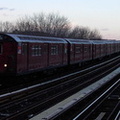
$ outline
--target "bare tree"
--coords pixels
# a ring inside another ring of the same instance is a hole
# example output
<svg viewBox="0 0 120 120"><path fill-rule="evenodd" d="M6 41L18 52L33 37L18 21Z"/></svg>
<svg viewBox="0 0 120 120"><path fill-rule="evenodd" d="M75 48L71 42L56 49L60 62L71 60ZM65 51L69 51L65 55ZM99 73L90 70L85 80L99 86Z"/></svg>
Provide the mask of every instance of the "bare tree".
<svg viewBox="0 0 120 120"><path fill-rule="evenodd" d="M25 16L24 18L20 18L20 19L16 21L16 30L21 32L22 30L22 32L25 31L32 31L33 30L33 26L29 16Z"/></svg>
<svg viewBox="0 0 120 120"><path fill-rule="evenodd" d="M73 28L69 35L70 38L85 39L101 39L101 36L97 30L91 30L87 27L83 27L77 26Z"/></svg>
<svg viewBox="0 0 120 120"><path fill-rule="evenodd" d="M55 13L47 14L42 13L38 14L34 14L33 16L26 16L22 18L19 18L15 23L15 25L12 24L14 23L6 22L0 22L0 31L3 32L9 32L18 33L27 34L44 35L51 36L62 37L66 37L80 39L100 39L102 38L99 32L95 29L96 30L91 30L87 27L85 27L77 26L72 29L71 30L71 25L69 21L66 17L62 16L61 16L58 14L53 14Z"/></svg>
<svg viewBox="0 0 120 120"><path fill-rule="evenodd" d="M32 18L31 16L31 21L33 25L33 31L45 32L45 28L46 22L45 24L46 19L44 14L42 13L40 14L34 14Z"/></svg>
<svg viewBox="0 0 120 120"><path fill-rule="evenodd" d="M98 31L99 30L94 29L96 30L92 30L89 34L89 39L95 39L93 40L98 39L100 39L98 40L102 39L102 37Z"/></svg>
<svg viewBox="0 0 120 120"><path fill-rule="evenodd" d="M7 22L0 22L0 32L12 32L14 28L14 26L11 22L5 21Z"/></svg>
<svg viewBox="0 0 120 120"><path fill-rule="evenodd" d="M66 18L62 16L60 16L56 14L51 14L45 15L42 13L40 14L35 14L31 17L27 17L27 16L24 18L19 19L16 23L16 29L19 31L25 31L23 32L30 31L36 31L34 32L38 31L36 32L46 33L53 36L64 37L68 34L68 32L70 29L70 23L67 18Z"/></svg>
<svg viewBox="0 0 120 120"><path fill-rule="evenodd" d="M0 22L0 32L3 32L4 30L3 26L3 22Z"/></svg>
<svg viewBox="0 0 120 120"><path fill-rule="evenodd" d="M81 27L77 26L73 28L70 34L70 37L72 38L76 38L79 39L77 38L84 39L88 39L88 36L90 32L89 28L85 27Z"/></svg>
<svg viewBox="0 0 120 120"><path fill-rule="evenodd" d="M51 31L50 34L55 35L53 36L66 37L68 33L70 28L70 24L67 18L65 18L65 17L54 14L50 14L47 16L46 23L46 32L48 33L50 31Z"/></svg>

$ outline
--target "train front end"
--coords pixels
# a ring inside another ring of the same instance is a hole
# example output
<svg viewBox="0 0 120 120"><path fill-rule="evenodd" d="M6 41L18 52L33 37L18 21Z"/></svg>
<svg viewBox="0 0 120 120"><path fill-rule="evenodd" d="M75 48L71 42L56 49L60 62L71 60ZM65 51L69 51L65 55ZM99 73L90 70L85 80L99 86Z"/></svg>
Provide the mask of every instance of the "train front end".
<svg viewBox="0 0 120 120"><path fill-rule="evenodd" d="M3 47L4 45L3 44L5 43L1 42L0 43L0 73L5 73L5 71L6 71L8 66L6 57L3 55Z"/></svg>
<svg viewBox="0 0 120 120"><path fill-rule="evenodd" d="M0 34L0 75L8 75L16 73L15 72L15 64L16 64L15 60L15 56L16 52L14 51L16 51L15 42L14 43L10 37L6 35Z"/></svg>

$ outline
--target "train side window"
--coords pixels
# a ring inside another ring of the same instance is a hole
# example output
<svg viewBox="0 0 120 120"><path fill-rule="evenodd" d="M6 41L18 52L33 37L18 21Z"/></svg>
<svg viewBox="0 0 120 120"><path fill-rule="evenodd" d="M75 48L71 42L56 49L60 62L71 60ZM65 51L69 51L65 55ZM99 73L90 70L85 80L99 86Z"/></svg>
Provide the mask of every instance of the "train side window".
<svg viewBox="0 0 120 120"><path fill-rule="evenodd" d="M42 49L40 45L33 45L32 48L32 56L41 56L42 54Z"/></svg>
<svg viewBox="0 0 120 120"><path fill-rule="evenodd" d="M4 53L3 52L3 47L1 43L0 45L0 54Z"/></svg>
<svg viewBox="0 0 120 120"><path fill-rule="evenodd" d="M27 44L22 44L22 55L26 55L27 53Z"/></svg>
<svg viewBox="0 0 120 120"><path fill-rule="evenodd" d="M51 46L51 55L58 55L58 46Z"/></svg>
<svg viewBox="0 0 120 120"><path fill-rule="evenodd" d="M75 50L76 53L81 53L81 47L76 47Z"/></svg>
<svg viewBox="0 0 120 120"><path fill-rule="evenodd" d="M86 47L84 47L84 52L88 52L88 48Z"/></svg>
<svg viewBox="0 0 120 120"><path fill-rule="evenodd" d="M42 52L41 46L39 44L37 47L37 56L41 56Z"/></svg>

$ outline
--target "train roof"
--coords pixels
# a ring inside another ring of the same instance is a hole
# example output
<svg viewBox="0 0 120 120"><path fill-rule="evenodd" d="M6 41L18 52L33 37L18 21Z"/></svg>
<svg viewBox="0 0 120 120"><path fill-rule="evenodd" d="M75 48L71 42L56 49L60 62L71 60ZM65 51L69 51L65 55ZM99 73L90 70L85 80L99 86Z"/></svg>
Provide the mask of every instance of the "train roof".
<svg viewBox="0 0 120 120"><path fill-rule="evenodd" d="M71 44L91 44L91 41L90 40L78 39L71 39L67 38L66 40Z"/></svg>
<svg viewBox="0 0 120 120"><path fill-rule="evenodd" d="M107 44L120 43L120 40L92 40L78 39L71 39L67 38L66 40L71 44Z"/></svg>
<svg viewBox="0 0 120 120"><path fill-rule="evenodd" d="M118 42L115 40L92 40L90 41L94 44L110 44L113 43L111 44L116 43Z"/></svg>
<svg viewBox="0 0 120 120"><path fill-rule="evenodd" d="M106 41L100 40L91 40L92 44L106 44Z"/></svg>
<svg viewBox="0 0 120 120"><path fill-rule="evenodd" d="M25 42L40 43L67 43L63 38L51 37L38 36L28 35L13 34L0 34L0 39L2 39L2 36L6 36L12 38L13 41L20 42Z"/></svg>

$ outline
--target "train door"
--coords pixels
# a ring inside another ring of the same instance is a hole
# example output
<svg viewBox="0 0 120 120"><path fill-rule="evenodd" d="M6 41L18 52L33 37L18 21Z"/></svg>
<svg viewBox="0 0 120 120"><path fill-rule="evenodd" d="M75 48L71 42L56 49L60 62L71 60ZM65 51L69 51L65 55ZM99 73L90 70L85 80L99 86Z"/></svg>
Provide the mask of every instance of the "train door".
<svg viewBox="0 0 120 120"><path fill-rule="evenodd" d="M62 50L62 64L67 64L68 62L68 48L67 44L63 44L62 47L63 45Z"/></svg>
<svg viewBox="0 0 120 120"><path fill-rule="evenodd" d="M76 44L75 49L75 61L77 62L81 62L82 60L82 56L83 58L82 53L82 44Z"/></svg>
<svg viewBox="0 0 120 120"><path fill-rule="evenodd" d="M43 49L44 49L43 52L43 57L44 55L43 59L44 63L43 61L44 65L45 66L47 66L45 67L49 66L49 51L48 53L49 49L49 44L44 44Z"/></svg>
<svg viewBox="0 0 120 120"><path fill-rule="evenodd" d="M26 72L28 69L28 61L29 63L28 58L28 43L18 43L18 50L17 63L17 72L19 73Z"/></svg>
<svg viewBox="0 0 120 120"><path fill-rule="evenodd" d="M29 61L28 56L29 55L28 51L29 53L28 48L28 43L22 43L22 55L23 59L24 63L23 61L24 66L24 70L28 70Z"/></svg>
<svg viewBox="0 0 120 120"><path fill-rule="evenodd" d="M70 44L70 62L73 63L74 63L75 59L74 61L75 57L75 49L74 48L75 44Z"/></svg>

